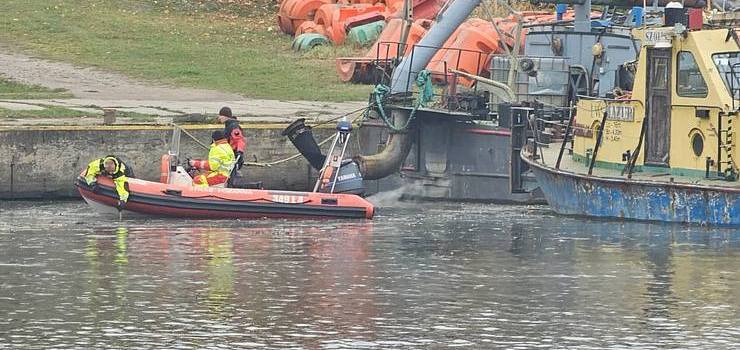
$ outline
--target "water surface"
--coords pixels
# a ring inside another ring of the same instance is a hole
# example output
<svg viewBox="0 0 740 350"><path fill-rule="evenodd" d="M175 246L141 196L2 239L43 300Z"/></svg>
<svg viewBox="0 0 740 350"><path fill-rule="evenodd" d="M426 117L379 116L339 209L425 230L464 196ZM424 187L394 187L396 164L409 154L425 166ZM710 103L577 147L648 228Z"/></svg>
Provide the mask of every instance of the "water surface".
<svg viewBox="0 0 740 350"><path fill-rule="evenodd" d="M570 348L670 348L715 349L740 347L740 234L739 230L591 220L556 216L545 207L506 206L475 204L426 204L410 203L380 208L374 221L289 221L285 220L225 221L138 219L113 220L93 214L83 202L0 202L0 349L71 348L165 348L188 349L281 348L305 349Z"/></svg>

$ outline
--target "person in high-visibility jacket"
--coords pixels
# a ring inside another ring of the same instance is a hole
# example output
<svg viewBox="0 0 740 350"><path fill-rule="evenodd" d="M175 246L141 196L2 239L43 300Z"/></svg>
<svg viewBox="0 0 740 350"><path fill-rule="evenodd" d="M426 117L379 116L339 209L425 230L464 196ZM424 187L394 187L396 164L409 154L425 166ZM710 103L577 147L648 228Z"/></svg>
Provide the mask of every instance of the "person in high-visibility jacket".
<svg viewBox="0 0 740 350"><path fill-rule="evenodd" d="M228 107L223 107L219 110L219 114L217 118L219 122L224 123L225 126L224 131L225 136L231 146L237 160L237 169L241 170L244 160L244 154L246 146L246 140L242 129L236 117L232 113L231 109Z"/></svg>
<svg viewBox="0 0 740 350"><path fill-rule="evenodd" d="M235 155L225 136L223 131L217 130L212 133L213 144L210 147L207 160L189 160L188 164L192 167L203 171L200 175L195 176L193 183L198 186L212 186L226 183L234 166L235 160Z"/></svg>
<svg viewBox="0 0 740 350"><path fill-rule="evenodd" d="M96 159L89 163L84 178L87 184L92 187L95 192L97 188L97 176L106 176L112 178L116 188L117 193L119 196L118 208L123 207L128 200L129 194L128 177L133 177L133 169L125 164L121 159L112 155L102 158Z"/></svg>

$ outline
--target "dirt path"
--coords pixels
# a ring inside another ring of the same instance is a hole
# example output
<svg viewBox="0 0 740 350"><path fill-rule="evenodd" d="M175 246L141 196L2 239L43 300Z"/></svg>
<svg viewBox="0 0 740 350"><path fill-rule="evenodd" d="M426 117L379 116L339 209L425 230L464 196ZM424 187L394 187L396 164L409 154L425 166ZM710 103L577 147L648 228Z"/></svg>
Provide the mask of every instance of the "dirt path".
<svg viewBox="0 0 740 350"><path fill-rule="evenodd" d="M5 46L0 46L0 74L23 83L42 86L50 88L63 88L72 93L75 97L85 99L114 100L156 100L179 101L213 101L238 100L243 98L239 95L211 90L159 86L135 81L125 76L91 67L82 67L62 62L51 61L37 58L16 52Z"/></svg>
<svg viewBox="0 0 740 350"><path fill-rule="evenodd" d="M51 105L86 111L96 114L107 108L161 116L168 116L197 113L202 114L215 114L221 106L229 105L236 115L246 117L255 122L266 121L291 121L298 117L318 120L336 117L365 106L367 102L349 102L343 103L249 99L239 95L212 90L174 87L153 84L137 81L120 74L106 71L92 67L85 67L33 57L0 45L0 75L27 84L39 85L49 88L64 88L75 96L70 99L27 100L0 100L0 108L29 110ZM59 124L52 118L29 120L23 119L0 121L2 125L45 124ZM79 124L88 124L98 119L90 119ZM63 124L69 124L70 120L64 120Z"/></svg>

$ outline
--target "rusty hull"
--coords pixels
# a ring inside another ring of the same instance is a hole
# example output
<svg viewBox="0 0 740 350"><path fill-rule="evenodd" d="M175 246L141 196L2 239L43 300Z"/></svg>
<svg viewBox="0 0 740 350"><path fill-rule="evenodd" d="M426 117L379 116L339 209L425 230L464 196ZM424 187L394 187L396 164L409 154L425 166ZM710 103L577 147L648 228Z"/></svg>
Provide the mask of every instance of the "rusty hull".
<svg viewBox="0 0 740 350"><path fill-rule="evenodd" d="M740 226L740 189L691 184L589 176L555 169L529 159L523 153L522 158L527 162L534 173L550 207L559 214L667 222L686 223L715 226Z"/></svg>

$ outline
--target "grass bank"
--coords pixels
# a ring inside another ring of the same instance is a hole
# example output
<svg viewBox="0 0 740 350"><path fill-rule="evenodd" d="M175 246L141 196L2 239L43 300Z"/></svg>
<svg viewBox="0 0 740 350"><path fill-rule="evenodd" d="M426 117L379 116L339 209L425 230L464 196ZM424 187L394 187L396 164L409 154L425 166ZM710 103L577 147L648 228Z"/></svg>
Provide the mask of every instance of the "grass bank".
<svg viewBox="0 0 740 350"><path fill-rule="evenodd" d="M63 89L49 89L39 86L22 84L11 80L5 79L0 75L0 99L39 99L62 98L68 98L72 95L68 93Z"/></svg>
<svg viewBox="0 0 740 350"><path fill-rule="evenodd" d="M0 122L3 118L18 119L41 118L70 118L91 116L91 113L84 112L61 107L49 106L42 110L13 110L0 108Z"/></svg>
<svg viewBox="0 0 740 350"><path fill-rule="evenodd" d="M15 110L0 108L0 122L11 120L13 119L17 120L24 119L22 120L38 119L77 118L86 117L102 119L102 111L99 113L93 113L64 107L47 105L48 106L41 106L45 109L37 110ZM150 122L155 120L156 116L126 111L117 111L116 116L119 118L129 118L139 122Z"/></svg>
<svg viewBox="0 0 740 350"><path fill-rule="evenodd" d="M291 38L280 33L276 28L274 3L270 0L256 0L246 3L261 4L252 8L243 8L237 13L230 7L228 11L196 5L215 2L190 0L174 1L115 0L51 0L47 1L3 0L0 4L0 41L49 58L114 70L136 78L185 86L214 89L242 94L249 97L271 99L332 101L365 100L371 87L341 83L335 72L333 54L304 56L290 51ZM190 3L195 6L181 6Z"/></svg>

